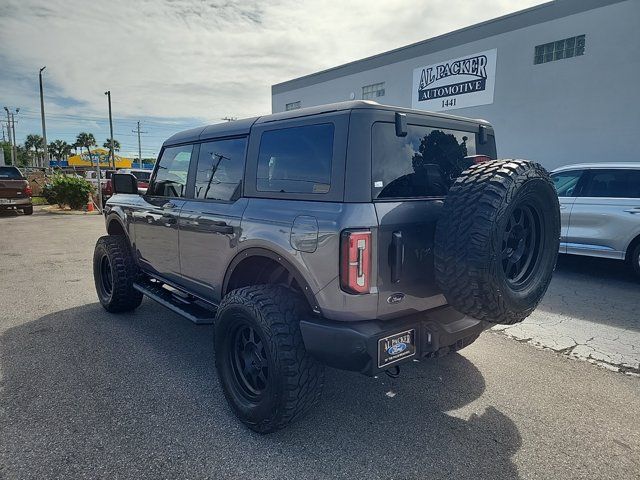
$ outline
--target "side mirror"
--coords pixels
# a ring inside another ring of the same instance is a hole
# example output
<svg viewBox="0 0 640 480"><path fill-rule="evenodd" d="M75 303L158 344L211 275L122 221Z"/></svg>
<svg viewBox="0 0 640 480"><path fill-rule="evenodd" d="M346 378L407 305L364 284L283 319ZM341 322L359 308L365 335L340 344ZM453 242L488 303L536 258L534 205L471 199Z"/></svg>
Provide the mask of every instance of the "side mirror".
<svg viewBox="0 0 640 480"><path fill-rule="evenodd" d="M114 173L111 179L114 194L139 194L137 180L135 176L131 174L125 173Z"/></svg>

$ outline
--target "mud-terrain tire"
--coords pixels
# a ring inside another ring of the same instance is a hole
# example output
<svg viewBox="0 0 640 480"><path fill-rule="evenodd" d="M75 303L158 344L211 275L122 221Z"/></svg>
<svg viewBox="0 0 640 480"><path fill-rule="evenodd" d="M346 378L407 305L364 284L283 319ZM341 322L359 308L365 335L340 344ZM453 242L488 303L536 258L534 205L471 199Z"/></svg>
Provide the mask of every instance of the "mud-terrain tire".
<svg viewBox="0 0 640 480"><path fill-rule="evenodd" d="M128 240L124 235L108 235L99 238L95 247L93 261L94 282L100 303L108 311L114 313L132 311L142 303L143 294L133 288L133 284L138 274L138 268L132 255Z"/></svg>
<svg viewBox="0 0 640 480"><path fill-rule="evenodd" d="M306 352L299 326L300 319L309 313L308 308L300 296L289 288L275 285L258 285L238 289L229 293L223 298L216 315L214 334L216 368L226 398L238 418L251 429L262 434L273 432L284 427L302 416L319 402L324 381L324 367Z"/></svg>
<svg viewBox="0 0 640 480"><path fill-rule="evenodd" d="M458 177L445 199L442 215L436 227L434 252L436 281L449 304L461 312L478 319L501 324L513 324L521 321L533 311L547 290L557 260L560 231L559 202L552 182L546 170L537 163L523 160L495 160L472 166Z"/></svg>

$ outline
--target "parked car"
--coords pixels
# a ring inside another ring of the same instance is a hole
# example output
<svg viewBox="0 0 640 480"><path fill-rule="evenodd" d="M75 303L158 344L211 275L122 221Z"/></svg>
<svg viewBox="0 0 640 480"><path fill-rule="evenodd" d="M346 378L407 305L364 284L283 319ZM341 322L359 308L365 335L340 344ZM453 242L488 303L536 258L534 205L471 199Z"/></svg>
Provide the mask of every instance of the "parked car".
<svg viewBox="0 0 640 480"><path fill-rule="evenodd" d="M323 384L323 364L372 376L399 373L399 365L420 358L438 357L471 344L490 323L518 323L533 311L548 287L558 252L560 217L557 196L547 172L539 164L521 160L483 160L496 158L493 128L484 121L355 101L309 108L195 129L177 134L165 141L145 195L140 195L134 175L113 174L114 195L104 209L107 234L97 241L92 264L98 299L108 312L125 312L139 307L143 294L196 323L214 323L215 362L224 394L237 416L250 428L264 434L286 426L318 402Z"/></svg>
<svg viewBox="0 0 640 480"><path fill-rule="evenodd" d="M17 210L22 210L25 215L31 215L33 212L32 197L32 191L28 181L17 167L11 166L0 166L0 210L6 210L10 209Z"/></svg>
<svg viewBox="0 0 640 480"><path fill-rule="evenodd" d="M104 169L106 170L101 170L100 174L101 176L100 181L102 197L103 205L113 194L113 190L111 181L111 177L115 171L115 170ZM96 193L97 193L98 184L98 180L97 171L90 170L84 172L84 178L92 184Z"/></svg>
<svg viewBox="0 0 640 480"><path fill-rule="evenodd" d="M149 185L149 181L151 176L152 170L144 169L135 169L122 169L118 170L118 173L127 173L131 174L135 176L137 180L139 192L142 194L145 194Z"/></svg>
<svg viewBox="0 0 640 480"><path fill-rule="evenodd" d="M608 258L626 261L633 269L636 274L640 276L640 162L634 163L597 163L569 165L554 170L551 175L559 197L562 223L561 234L560 253Z"/></svg>

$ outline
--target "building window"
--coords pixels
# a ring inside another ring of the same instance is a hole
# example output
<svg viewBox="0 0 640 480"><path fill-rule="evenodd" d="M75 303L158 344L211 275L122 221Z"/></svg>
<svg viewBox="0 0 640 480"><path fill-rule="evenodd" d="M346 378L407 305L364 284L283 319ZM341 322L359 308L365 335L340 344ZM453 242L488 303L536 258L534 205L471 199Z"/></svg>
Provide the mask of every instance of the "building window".
<svg viewBox="0 0 640 480"><path fill-rule="evenodd" d="M534 64L540 64L563 59L584 55L585 49L585 34L541 45L535 46L534 60Z"/></svg>
<svg viewBox="0 0 640 480"><path fill-rule="evenodd" d="M294 101L296 102L287 103L285 107L286 111L294 110L302 108L301 107L301 101Z"/></svg>
<svg viewBox="0 0 640 480"><path fill-rule="evenodd" d="M362 99L367 100L374 99L385 95L385 82L368 85L362 87Z"/></svg>

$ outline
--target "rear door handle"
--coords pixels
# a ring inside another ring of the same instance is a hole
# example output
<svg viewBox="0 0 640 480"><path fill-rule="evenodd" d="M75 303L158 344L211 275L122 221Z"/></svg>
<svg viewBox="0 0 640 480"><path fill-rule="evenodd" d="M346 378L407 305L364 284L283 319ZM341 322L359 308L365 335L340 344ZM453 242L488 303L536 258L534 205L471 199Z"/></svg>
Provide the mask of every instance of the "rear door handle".
<svg viewBox="0 0 640 480"><path fill-rule="evenodd" d="M637 207L633 208L624 210L624 212L630 213L633 214L640 214L640 207Z"/></svg>

